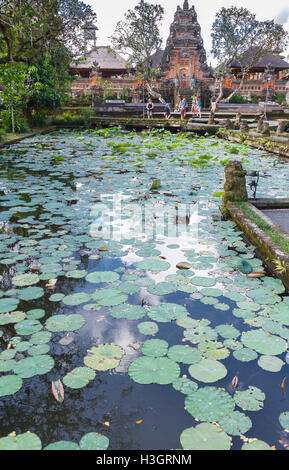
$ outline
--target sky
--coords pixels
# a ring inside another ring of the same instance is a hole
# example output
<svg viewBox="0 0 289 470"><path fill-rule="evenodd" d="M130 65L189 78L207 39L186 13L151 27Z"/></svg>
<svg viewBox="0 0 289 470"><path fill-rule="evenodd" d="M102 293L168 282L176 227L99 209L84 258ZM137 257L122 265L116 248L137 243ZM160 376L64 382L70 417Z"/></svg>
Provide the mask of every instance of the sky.
<svg viewBox="0 0 289 470"><path fill-rule="evenodd" d="M265 0L197 0L195 1L189 0L189 6L194 5L201 28L201 32L207 54L207 59L209 64L216 65L210 53L211 47L211 28L217 11L222 7L229 7L234 6L247 8L251 12L256 14L257 19L261 21L274 19L278 23L283 25L285 30L289 31L289 4L288 0L276 0L268 2ZM117 22L123 19L125 13L128 9L132 9L139 3L138 0L85 0L85 3L90 5L97 15L97 25L99 30L97 32L97 45L111 45L111 40L108 38L113 34ZM161 36L163 40L163 48L165 47L166 41L169 34L169 27L172 22L178 5L183 6L183 0L145 0L152 4L161 4L165 10L164 17L161 27ZM285 57L289 54L289 49L283 53Z"/></svg>

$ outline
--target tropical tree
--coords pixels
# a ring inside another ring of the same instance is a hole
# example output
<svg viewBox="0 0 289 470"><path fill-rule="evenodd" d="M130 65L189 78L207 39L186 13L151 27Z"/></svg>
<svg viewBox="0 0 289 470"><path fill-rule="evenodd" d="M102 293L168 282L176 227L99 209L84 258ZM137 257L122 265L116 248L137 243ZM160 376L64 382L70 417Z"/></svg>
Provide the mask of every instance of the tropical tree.
<svg viewBox="0 0 289 470"><path fill-rule="evenodd" d="M61 45L65 44L72 54L76 55L81 55L85 50L86 41L84 32L86 27L95 21L96 17L91 8L83 2L78 0L0 0L0 64L4 64L12 61L17 62L24 62L30 64L35 60L35 57L46 53L53 54L54 50Z"/></svg>
<svg viewBox="0 0 289 470"><path fill-rule="evenodd" d="M273 53L279 53L286 48L288 41L288 33L284 30L282 25L275 24L273 20L263 21L258 21L255 15L245 8L232 7L228 8L222 7L217 13L212 28L211 36L212 38L212 54L218 61L215 73L216 78L218 78L220 86L219 95L216 102L220 101L223 95L223 85L225 78L231 71L231 62L236 61L240 70L239 76L240 80L239 87L235 89L229 97L228 100L239 91L250 69L264 56Z"/></svg>
<svg viewBox="0 0 289 470"><path fill-rule="evenodd" d="M160 35L160 24L163 18L164 10L162 6L158 4L154 5L144 1L140 0L133 10L130 9L125 13L124 20L118 22L115 29L114 35L111 37L114 48L127 56L127 63L129 67L135 69L139 75L145 82L147 88L150 95L158 99L164 104L164 101L160 94L152 87L152 79L158 77L160 73L160 69L154 69L153 66L152 56L161 48L162 42Z"/></svg>

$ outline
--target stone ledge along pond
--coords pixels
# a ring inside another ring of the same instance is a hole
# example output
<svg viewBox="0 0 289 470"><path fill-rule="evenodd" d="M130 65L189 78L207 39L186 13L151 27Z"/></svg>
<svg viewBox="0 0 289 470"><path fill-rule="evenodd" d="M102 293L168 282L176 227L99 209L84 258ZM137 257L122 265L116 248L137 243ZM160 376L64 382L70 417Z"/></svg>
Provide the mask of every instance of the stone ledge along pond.
<svg viewBox="0 0 289 470"><path fill-rule="evenodd" d="M232 144L214 137L202 137L189 133L175 134L165 131L128 132L117 127L101 130L74 131L62 130L28 139L0 150L0 283L0 449L160 450L181 449L285 449L289 443L288 363L289 301L282 283L265 272L261 278L249 277L250 273L264 271L262 263L233 222L222 220L219 209L224 182L224 165L231 158L240 160L247 171L259 170L261 175L257 197L288 197L288 166L274 156L242 144Z"/></svg>

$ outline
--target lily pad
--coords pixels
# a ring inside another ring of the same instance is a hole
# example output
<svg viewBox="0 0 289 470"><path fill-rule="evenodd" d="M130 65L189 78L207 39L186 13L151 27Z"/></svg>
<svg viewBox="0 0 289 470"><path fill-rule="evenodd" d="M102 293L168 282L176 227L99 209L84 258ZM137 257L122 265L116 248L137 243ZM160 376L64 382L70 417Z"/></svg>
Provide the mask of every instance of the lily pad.
<svg viewBox="0 0 289 470"><path fill-rule="evenodd" d="M41 450L42 444L40 438L36 434L29 432L24 433L16 435L10 435L6 437L0 439L0 451L6 450L13 451L25 451L29 450L32 451Z"/></svg>
<svg viewBox="0 0 289 470"><path fill-rule="evenodd" d="M261 354L268 355L278 355L286 351L287 347L287 341L286 341L278 336L272 335L269 333L262 330L252 330L243 333L241 337L242 343L248 348L255 350Z"/></svg>
<svg viewBox="0 0 289 470"><path fill-rule="evenodd" d="M166 261L158 259L147 259L137 263L137 267L140 269L147 270L153 272L160 272L168 270L170 267L170 263Z"/></svg>
<svg viewBox="0 0 289 470"><path fill-rule="evenodd" d="M111 343L110 344L106 343L107 344L102 344L97 347L93 347L87 351L89 353L84 358L84 364L88 367L95 370L105 371L107 370L116 368L119 364L124 354L124 350L119 346L115 344Z"/></svg>
<svg viewBox="0 0 289 470"><path fill-rule="evenodd" d="M63 297L62 300L63 304L70 306L77 306L90 301L91 300L91 296L88 294L84 292L80 292L74 294Z"/></svg>
<svg viewBox="0 0 289 470"><path fill-rule="evenodd" d="M217 426L217 425L209 423L202 423L194 427L188 428L183 431L180 437L181 445L184 450L199 450L203 451L214 450L216 451L225 450L223 451L230 450L231 446L231 441L228 435Z"/></svg>
<svg viewBox="0 0 289 470"><path fill-rule="evenodd" d="M145 341L142 347L142 353L147 356L156 357L160 357L166 355L168 350L168 344L165 340L157 339L150 339L146 341Z"/></svg>
<svg viewBox="0 0 289 470"><path fill-rule="evenodd" d="M120 277L119 274L113 271L97 271L90 273L86 276L86 280L91 283L95 284L102 283L109 283L117 281Z"/></svg>
<svg viewBox="0 0 289 470"><path fill-rule="evenodd" d="M67 387L75 389L81 388L87 385L90 381L94 379L96 374L95 373L91 368L85 367L77 367L63 377L63 382Z"/></svg>
<svg viewBox="0 0 289 470"><path fill-rule="evenodd" d="M20 274L18 275L13 277L12 280L12 284L13 284L18 287L29 286L36 284L39 282L39 276L36 274Z"/></svg>
<svg viewBox="0 0 289 470"><path fill-rule="evenodd" d="M199 362L190 366L188 371L193 378L202 382L209 383L215 382L223 378L227 375L227 370L225 366L220 362L215 360L209 359L204 359Z"/></svg>
<svg viewBox="0 0 289 470"><path fill-rule="evenodd" d="M109 444L109 439L105 436L99 433L90 432L92 433L88 433L82 437L79 443L79 446L81 450L105 450L108 448Z"/></svg>
<svg viewBox="0 0 289 470"><path fill-rule="evenodd" d="M40 355L35 355L31 357L25 358L18 361L15 366L14 369L15 374L22 378L30 378L37 375L43 375L49 372L54 366L54 359L50 356L46 354L42 354Z"/></svg>
<svg viewBox="0 0 289 470"><path fill-rule="evenodd" d="M179 319L187 316L188 314L186 308L178 304L172 303L164 303L159 305L150 307L148 311L148 316L153 320L157 322L167 322Z"/></svg>
<svg viewBox="0 0 289 470"><path fill-rule="evenodd" d="M136 382L142 384L150 384L154 383L161 384L168 384L173 382L179 377L180 373L180 368L177 363L165 357L157 357L157 358L146 356L141 356L131 363L128 370L129 376Z"/></svg>
<svg viewBox="0 0 289 470"><path fill-rule="evenodd" d="M22 385L22 378L17 375L5 375L1 377L0 378L0 397L14 394L19 390L21 389ZM0 451L1 449L1 444L0 446Z"/></svg>
<svg viewBox="0 0 289 470"><path fill-rule="evenodd" d="M197 363L201 360L202 356L202 354L198 350L187 345L183 346L184 345L176 345L171 347L170 347L168 351L168 357L176 362L187 364L192 364Z"/></svg>
<svg viewBox="0 0 289 470"><path fill-rule="evenodd" d="M74 331L79 329L85 324L86 320L82 315L78 314L60 314L58 315L54 315L46 321L45 326L49 331L53 332L70 331Z"/></svg>
<svg viewBox="0 0 289 470"><path fill-rule="evenodd" d="M141 306L126 304L122 304L119 306L113 307L110 311L111 316L115 318L125 318L129 320L137 320L143 318L146 314L146 310Z"/></svg>
<svg viewBox="0 0 289 470"><path fill-rule="evenodd" d="M257 411L263 408L265 398L265 394L258 388L254 386L249 386L247 390L243 391L236 391L234 395L234 399L237 405L244 410L253 411Z"/></svg>
<svg viewBox="0 0 289 470"><path fill-rule="evenodd" d="M149 322L142 322L137 325L139 332L144 335L155 335L159 330L157 323L147 321Z"/></svg>
<svg viewBox="0 0 289 470"><path fill-rule="evenodd" d="M222 389L212 386L205 386L192 393L186 397L185 402L186 409L193 417L202 421L212 422L215 421L217 422L225 416L230 415L234 411L235 403L230 394Z"/></svg>

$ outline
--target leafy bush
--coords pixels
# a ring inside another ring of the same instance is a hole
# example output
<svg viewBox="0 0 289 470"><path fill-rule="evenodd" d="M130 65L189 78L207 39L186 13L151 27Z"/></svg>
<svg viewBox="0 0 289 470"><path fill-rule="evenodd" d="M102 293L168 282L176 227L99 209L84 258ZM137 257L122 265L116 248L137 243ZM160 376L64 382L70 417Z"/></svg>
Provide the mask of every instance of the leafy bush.
<svg viewBox="0 0 289 470"><path fill-rule="evenodd" d="M240 104L244 104L248 102L247 101L242 95L235 94L230 100L229 102L232 103Z"/></svg>
<svg viewBox="0 0 289 470"><path fill-rule="evenodd" d="M6 135L5 130L0 128L0 142L3 141L5 141L6 137Z"/></svg>
<svg viewBox="0 0 289 470"><path fill-rule="evenodd" d="M112 91L106 91L103 96L103 99L106 100L116 100L117 98L117 93Z"/></svg>
<svg viewBox="0 0 289 470"><path fill-rule="evenodd" d="M281 92L277 95L276 100L279 105L282 105L285 101L286 103L286 95L282 92Z"/></svg>
<svg viewBox="0 0 289 470"><path fill-rule="evenodd" d="M15 113L14 117L15 127L15 133L19 133L27 131L27 128L24 117L16 113ZM3 121L4 130L8 132L12 132L12 126L11 115L10 111L6 110L1 112L0 117Z"/></svg>
<svg viewBox="0 0 289 470"><path fill-rule="evenodd" d="M44 112L39 111L37 112L33 112L29 121L29 125L32 127L42 127L45 123L45 116Z"/></svg>

